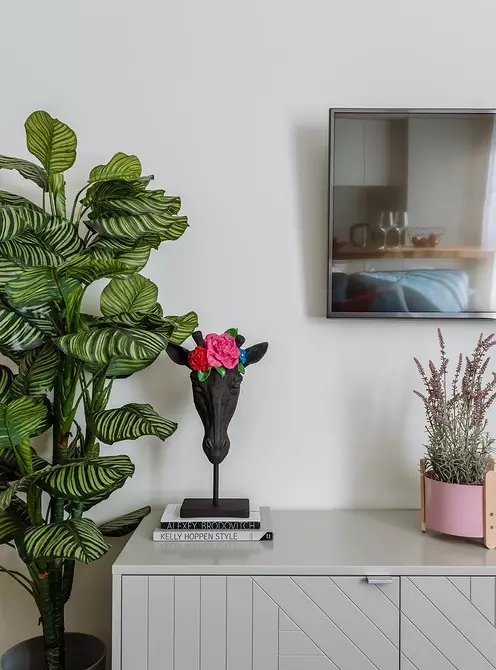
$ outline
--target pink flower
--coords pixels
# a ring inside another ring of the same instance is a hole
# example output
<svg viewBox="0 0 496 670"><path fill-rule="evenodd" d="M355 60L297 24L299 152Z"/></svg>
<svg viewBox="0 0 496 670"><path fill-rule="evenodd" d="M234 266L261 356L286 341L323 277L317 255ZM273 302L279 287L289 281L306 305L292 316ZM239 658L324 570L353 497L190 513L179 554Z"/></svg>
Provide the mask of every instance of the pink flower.
<svg viewBox="0 0 496 670"><path fill-rule="evenodd" d="M205 336L205 341L207 352L207 360L210 366L215 367L223 366L227 369L232 369L237 366L239 359L239 350L233 336L226 333L220 334L211 333Z"/></svg>

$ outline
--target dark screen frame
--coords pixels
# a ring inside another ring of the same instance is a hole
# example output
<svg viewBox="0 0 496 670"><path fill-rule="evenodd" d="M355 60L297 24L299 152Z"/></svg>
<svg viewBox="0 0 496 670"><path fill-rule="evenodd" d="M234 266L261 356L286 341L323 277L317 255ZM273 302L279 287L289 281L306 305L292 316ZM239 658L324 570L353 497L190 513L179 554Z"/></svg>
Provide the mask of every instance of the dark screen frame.
<svg viewBox="0 0 496 670"><path fill-rule="evenodd" d="M328 257L326 318L331 319L392 319L449 319L496 320L496 312L459 312L455 313L441 312L337 312L332 310L333 217L334 152L335 115L345 113L359 113L434 115L440 114L467 115L496 115L496 110L488 108L389 108L366 108L360 107L350 108L329 108L328 160Z"/></svg>

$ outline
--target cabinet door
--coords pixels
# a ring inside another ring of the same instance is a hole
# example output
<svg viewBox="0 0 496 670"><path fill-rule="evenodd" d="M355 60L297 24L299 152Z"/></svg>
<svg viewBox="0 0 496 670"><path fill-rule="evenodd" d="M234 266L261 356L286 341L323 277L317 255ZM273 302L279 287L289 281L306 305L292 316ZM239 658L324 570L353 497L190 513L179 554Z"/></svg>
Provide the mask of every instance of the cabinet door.
<svg viewBox="0 0 496 670"><path fill-rule="evenodd" d="M365 186L365 152L364 133L362 120L358 119L342 118L336 118L334 130L334 186Z"/></svg>
<svg viewBox="0 0 496 670"><path fill-rule="evenodd" d="M495 579L491 577L407 577L401 579L401 670L493 670L496 666L495 593Z"/></svg>
<svg viewBox="0 0 496 670"><path fill-rule="evenodd" d="M352 577L254 577L253 621L254 629L254 670L399 670L399 639L398 578L393 578L390 584L380 585L369 584L365 579ZM278 665L276 654L278 648Z"/></svg>
<svg viewBox="0 0 496 670"><path fill-rule="evenodd" d="M125 576L122 580L121 670L259 670L399 670L399 581L396 577L388 584L374 585L361 578L347 577L310 577L188 576Z"/></svg>

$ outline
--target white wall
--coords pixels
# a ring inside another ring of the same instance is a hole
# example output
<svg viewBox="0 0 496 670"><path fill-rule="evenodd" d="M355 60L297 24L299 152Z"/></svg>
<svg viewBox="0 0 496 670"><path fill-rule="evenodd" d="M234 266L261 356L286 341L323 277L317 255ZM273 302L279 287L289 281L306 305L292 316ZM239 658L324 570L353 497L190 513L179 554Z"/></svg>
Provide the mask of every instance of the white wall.
<svg viewBox="0 0 496 670"><path fill-rule="evenodd" d="M239 325L251 343L267 338L271 348L263 363L248 370L239 408L231 427L232 451L222 470L223 494L243 494L275 507L415 506L417 502L416 463L422 451L422 414L410 391L417 384L411 359L413 354L424 358L436 353L435 322L331 321L325 319L326 252L327 122L329 106L389 106L458 107L496 106L494 83L496 4L491 0L418 0L414 2L355 0L195 0L117 0L77 2L27 0L2 6L0 137L2 154L25 155L22 121L33 109L44 108L71 124L80 138L79 161L68 177L73 189L94 164L105 161L117 150L139 153L146 170L155 172L156 184L181 195L192 226L180 242L164 246L148 266L147 274L159 284L162 302L171 313L196 308L205 332ZM166 446L149 438L125 447L138 464L135 478L100 512L104 516L150 502L158 504L209 491L210 469L200 447L200 422L193 411L186 373L164 358L148 371L118 386L112 402L147 401L182 425ZM107 635L109 616L109 562L87 568L71 607L70 626ZM35 614L3 576L0 589L0 650L35 631ZM451 350L468 349L483 326L474 322L456 322L444 326ZM11 175L1 175L1 188L20 187Z"/></svg>

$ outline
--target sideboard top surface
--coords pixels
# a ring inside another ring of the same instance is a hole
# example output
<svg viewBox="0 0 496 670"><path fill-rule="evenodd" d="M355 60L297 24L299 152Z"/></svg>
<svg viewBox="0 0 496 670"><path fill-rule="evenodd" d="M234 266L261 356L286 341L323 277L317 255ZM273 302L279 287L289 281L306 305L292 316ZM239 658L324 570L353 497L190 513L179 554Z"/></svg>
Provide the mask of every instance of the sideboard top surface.
<svg viewBox="0 0 496 670"><path fill-rule="evenodd" d="M416 511L395 510L381 511L272 511L275 539L267 542L209 543L156 543L151 540L153 529L159 525L160 511L155 509L141 524L129 541L114 564L113 569L114 574L233 575L475 575L496 575L496 550L488 550L480 543L420 531L420 513Z"/></svg>

